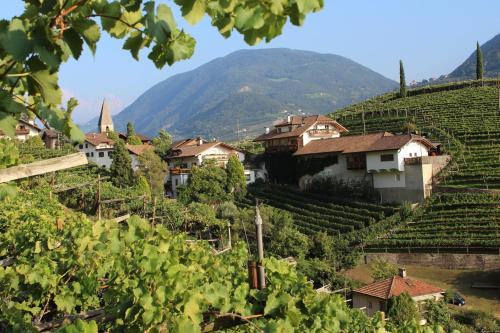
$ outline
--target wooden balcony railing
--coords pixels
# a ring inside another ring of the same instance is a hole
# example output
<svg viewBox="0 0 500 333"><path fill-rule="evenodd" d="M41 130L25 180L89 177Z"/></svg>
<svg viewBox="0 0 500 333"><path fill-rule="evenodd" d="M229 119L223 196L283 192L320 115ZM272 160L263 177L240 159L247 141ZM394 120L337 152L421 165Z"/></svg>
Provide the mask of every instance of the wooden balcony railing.
<svg viewBox="0 0 500 333"><path fill-rule="evenodd" d="M289 145L270 146L266 147L265 151L268 153L286 152L290 152L295 151L298 149L298 145L296 144L287 144Z"/></svg>
<svg viewBox="0 0 500 333"><path fill-rule="evenodd" d="M333 129L312 129L308 131L308 134L313 137L324 136L330 136L334 134L335 134L336 131Z"/></svg>
<svg viewBox="0 0 500 333"><path fill-rule="evenodd" d="M170 170L169 171L171 175L188 174L190 173L190 169L188 168L183 168L173 167L175 168L170 168Z"/></svg>

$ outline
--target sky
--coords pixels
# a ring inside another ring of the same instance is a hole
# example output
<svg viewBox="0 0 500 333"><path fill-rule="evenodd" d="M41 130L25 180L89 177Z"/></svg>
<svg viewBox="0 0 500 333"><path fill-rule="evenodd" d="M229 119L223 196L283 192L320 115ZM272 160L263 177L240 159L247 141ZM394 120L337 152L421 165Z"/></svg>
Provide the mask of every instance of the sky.
<svg viewBox="0 0 500 333"><path fill-rule="evenodd" d="M207 17L193 27L182 21L179 8L172 1L157 0L156 3L165 3L171 6L179 24L197 40L195 55L190 59L158 71L143 51L140 61L135 61L128 51L122 50L123 40L113 39L104 34L98 45L96 55L92 56L87 49L79 60L66 62L60 69L60 84L65 98L76 97L80 103L74 113L76 123L83 123L98 115L103 98L107 98L113 115L119 112L152 86L176 74L191 70L211 60L244 48L274 48L281 47L336 54L349 58L391 79L399 80L399 58L404 62L407 82L448 74L461 63L474 51L476 42L483 44L500 32L500 0L419 0L415 1L395 0L325 0L324 10L309 15L301 28L287 24L282 35L270 42L251 47L244 43L242 36L236 33L228 40L220 36ZM23 0L0 0L0 18L9 19L22 12Z"/></svg>

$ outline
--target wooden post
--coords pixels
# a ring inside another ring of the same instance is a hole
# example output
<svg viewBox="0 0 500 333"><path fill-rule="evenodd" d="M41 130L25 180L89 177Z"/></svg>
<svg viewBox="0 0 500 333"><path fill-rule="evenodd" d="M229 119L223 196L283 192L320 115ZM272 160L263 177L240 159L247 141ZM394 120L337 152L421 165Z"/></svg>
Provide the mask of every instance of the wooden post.
<svg viewBox="0 0 500 333"><path fill-rule="evenodd" d="M231 249L232 247L231 231L231 226L230 222L227 223L228 229L228 248Z"/></svg>
<svg viewBox="0 0 500 333"><path fill-rule="evenodd" d="M152 220L152 224L154 227L155 223L156 213L157 197L155 196L153 200L153 205Z"/></svg>
<svg viewBox="0 0 500 333"><path fill-rule="evenodd" d="M265 272L263 264L264 254L263 246L262 225L262 220L258 206L256 204L255 226L256 224L256 238L257 242L258 258L257 269L259 289L264 289L266 285L265 276Z"/></svg>
<svg viewBox="0 0 500 333"><path fill-rule="evenodd" d="M143 218L146 218L146 195L144 192L143 203Z"/></svg>
<svg viewBox="0 0 500 333"><path fill-rule="evenodd" d="M101 177L99 173L98 176L98 180L97 197L97 209L98 221L102 220L101 219Z"/></svg>

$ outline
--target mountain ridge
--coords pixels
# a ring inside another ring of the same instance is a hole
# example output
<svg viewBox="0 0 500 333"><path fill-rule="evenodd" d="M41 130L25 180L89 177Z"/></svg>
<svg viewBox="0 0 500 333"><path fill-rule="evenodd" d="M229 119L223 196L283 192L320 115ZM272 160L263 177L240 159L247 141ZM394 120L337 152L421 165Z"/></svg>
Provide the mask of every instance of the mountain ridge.
<svg viewBox="0 0 500 333"><path fill-rule="evenodd" d="M305 114L325 113L396 88L397 83L353 61L339 55L325 54L308 51L274 48L272 49L240 50L223 57L217 58L193 70L173 76L156 84L139 96L135 101L114 117L115 127L120 130L124 129L128 121L134 122L137 132L154 136L162 128L166 128L177 138L199 135L209 138L216 138L228 140L234 139L238 136L237 129L239 124L241 137L259 134L265 125L288 114ZM94 118L87 128L96 127Z"/></svg>

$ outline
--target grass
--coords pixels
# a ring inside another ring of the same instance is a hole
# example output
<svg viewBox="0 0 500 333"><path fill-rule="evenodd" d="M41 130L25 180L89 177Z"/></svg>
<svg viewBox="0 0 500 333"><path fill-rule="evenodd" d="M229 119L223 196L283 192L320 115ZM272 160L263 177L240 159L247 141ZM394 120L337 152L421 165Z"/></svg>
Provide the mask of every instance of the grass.
<svg viewBox="0 0 500 333"><path fill-rule="evenodd" d="M439 287L443 289L451 288L457 291L465 298L466 304L465 309L474 310L481 310L493 314L496 318L500 319L500 289L477 289L471 287L472 283L476 282L498 284L500 281L500 270L490 270L482 271L450 269L445 269L434 267L426 267L410 265L405 265L408 276L421 280ZM361 264L356 267L345 272L345 275L364 284L373 282L370 265L366 264Z"/></svg>

